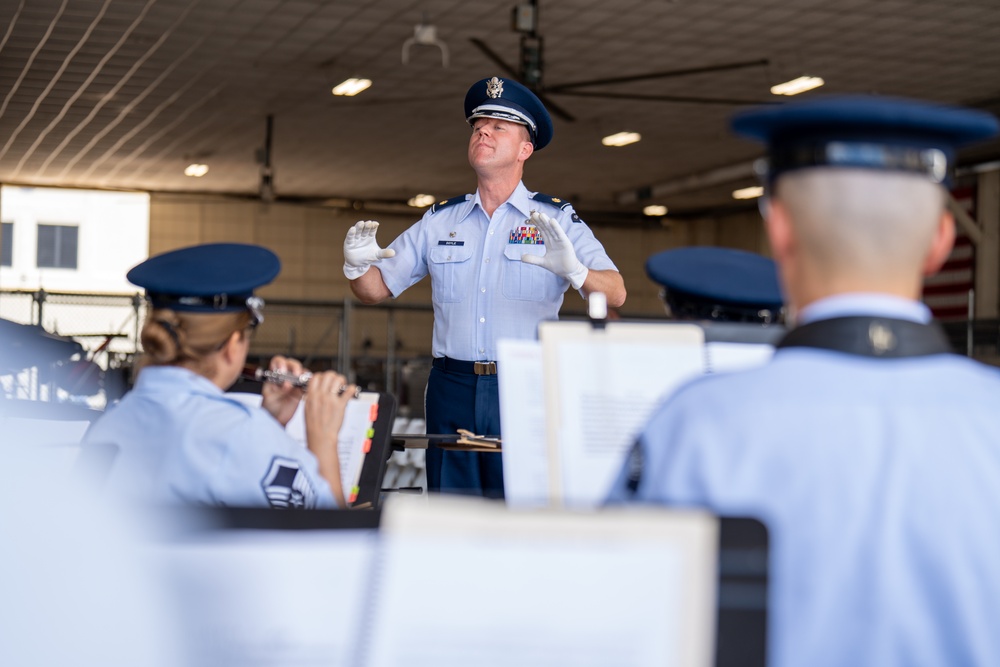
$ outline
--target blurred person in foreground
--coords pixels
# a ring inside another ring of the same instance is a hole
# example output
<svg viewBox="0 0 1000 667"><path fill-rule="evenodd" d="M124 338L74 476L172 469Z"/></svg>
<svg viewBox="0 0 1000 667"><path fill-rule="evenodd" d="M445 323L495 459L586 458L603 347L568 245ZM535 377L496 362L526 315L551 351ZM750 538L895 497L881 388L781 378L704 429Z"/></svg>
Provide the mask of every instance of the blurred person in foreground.
<svg viewBox="0 0 1000 667"><path fill-rule="evenodd" d="M334 371L313 374L307 392L288 383L263 385L262 408L247 405L224 393L243 373L252 333L263 319L263 300L253 295L253 290L272 281L281 269L276 254L261 246L222 243L189 247L154 256L128 272L129 281L146 289L151 307L141 333L143 356L135 388L90 427L83 442L116 445L120 451L111 468L108 487L142 502L285 508L328 508L345 506L336 441L348 400L355 389ZM304 396L307 449L291 438L284 429ZM296 375L305 371L298 361L277 356L270 361L270 369Z"/></svg>
<svg viewBox="0 0 1000 667"><path fill-rule="evenodd" d="M779 667L837 665L1000 665L1000 634L994 629L1000 612L1000 429L1000 371L955 354L920 298L923 277L938 270L949 254L955 233L943 186L958 146L996 134L997 119L985 113L900 100L864 96L822 99L745 112L733 120L736 132L765 142L769 147L768 200L764 208L768 236L794 323L768 364L751 370L701 378L678 390L653 413L613 488L610 500L706 507L721 515L760 517L770 530L769 663Z"/></svg>
<svg viewBox="0 0 1000 667"><path fill-rule="evenodd" d="M605 293L609 307L619 308L627 298L623 279L602 246L568 201L528 190L521 180L527 159L550 143L554 129L548 112L534 92L517 82L494 77L473 83L465 96L464 115L472 130L468 145L468 160L477 178L477 192L441 201L383 251L376 242L377 221L360 221L348 231L344 246L344 271L358 300L370 305L397 295L430 274L434 312L432 352L434 358L425 396L427 434L451 434L461 427L482 435L500 435L497 341L503 338L535 339L540 321L557 319L565 292L571 287L584 297L594 291ZM494 453L445 451L432 447L427 450L427 477L429 490L501 498L504 492L501 457Z"/></svg>

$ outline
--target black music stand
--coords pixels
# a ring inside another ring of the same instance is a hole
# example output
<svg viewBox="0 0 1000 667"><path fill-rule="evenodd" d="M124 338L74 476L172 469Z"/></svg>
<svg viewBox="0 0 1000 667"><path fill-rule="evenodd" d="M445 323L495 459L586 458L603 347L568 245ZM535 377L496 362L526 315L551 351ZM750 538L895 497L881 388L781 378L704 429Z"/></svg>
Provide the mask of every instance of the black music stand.
<svg viewBox="0 0 1000 667"><path fill-rule="evenodd" d="M386 470L388 460L392 452L392 427L395 420L397 405L395 398L389 393L379 392L378 414L374 424L370 450L365 456L359 482L359 493L352 507L357 509L368 508L379 508L381 501L382 485Z"/></svg>

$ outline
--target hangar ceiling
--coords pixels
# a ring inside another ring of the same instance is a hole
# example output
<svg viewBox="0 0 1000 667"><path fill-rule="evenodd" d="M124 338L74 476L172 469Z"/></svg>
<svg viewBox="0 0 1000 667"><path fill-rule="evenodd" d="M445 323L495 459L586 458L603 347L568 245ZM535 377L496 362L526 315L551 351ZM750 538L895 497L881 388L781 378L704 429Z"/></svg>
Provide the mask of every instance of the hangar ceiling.
<svg viewBox="0 0 1000 667"><path fill-rule="evenodd" d="M520 34L511 27L515 0L6 0L0 8L0 182L259 196L267 116L274 117L270 152L274 193L278 198L402 203L419 192L443 198L470 191L476 186L465 156L468 133L461 107L468 85L482 77L508 75L486 52L517 66ZM709 69L677 76L584 86L548 96L574 120L555 117L555 141L530 159L525 178L528 187L575 201L580 210L627 216L638 213L644 203L660 203L680 213L732 206L731 190L751 183L743 167L761 153L757 146L729 135L726 117L751 103L778 103L769 86L806 74L823 77L827 85L808 94L871 92L1000 109L1000 9L994 0L796 0L538 0L537 33L544 38L542 87L668 71ZM449 53L447 66L437 46L413 44L403 65L404 45L419 25L431 25ZM372 88L354 97L333 97L331 88L350 76L372 79ZM619 149L602 146L601 137L620 131L640 132L642 141ZM625 202L631 193L662 183L672 194L650 201ZM1000 159L1000 142L963 155L966 163ZM195 162L210 166L202 179L183 175L185 165ZM725 175L708 187L700 174Z"/></svg>

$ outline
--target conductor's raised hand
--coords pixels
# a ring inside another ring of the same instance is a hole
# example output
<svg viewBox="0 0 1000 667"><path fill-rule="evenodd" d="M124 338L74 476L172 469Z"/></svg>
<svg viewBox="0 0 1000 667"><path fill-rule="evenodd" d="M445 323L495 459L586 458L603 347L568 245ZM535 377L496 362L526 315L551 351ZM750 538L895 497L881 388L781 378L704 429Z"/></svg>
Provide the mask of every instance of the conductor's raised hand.
<svg viewBox="0 0 1000 667"><path fill-rule="evenodd" d="M394 257L395 250L380 248L376 240L376 234L379 223L373 220L359 221L348 230L344 244L344 255L345 259L344 270L345 276L350 280L355 280L365 274L373 263L383 258Z"/></svg>
<svg viewBox="0 0 1000 667"><path fill-rule="evenodd" d="M289 381L279 384L265 382L262 389L262 405L282 426L286 426L294 414L303 395L303 390L294 386ZM305 372L303 365L297 360L280 356L274 356L269 363L269 370L283 372L292 375L299 375Z"/></svg>
<svg viewBox="0 0 1000 667"><path fill-rule="evenodd" d="M577 257L571 241L559 223L545 214L536 211L531 213L531 221L541 232L545 247L545 254L540 256L526 254L521 256L521 261L542 267L568 280L575 289L580 290L590 271Z"/></svg>

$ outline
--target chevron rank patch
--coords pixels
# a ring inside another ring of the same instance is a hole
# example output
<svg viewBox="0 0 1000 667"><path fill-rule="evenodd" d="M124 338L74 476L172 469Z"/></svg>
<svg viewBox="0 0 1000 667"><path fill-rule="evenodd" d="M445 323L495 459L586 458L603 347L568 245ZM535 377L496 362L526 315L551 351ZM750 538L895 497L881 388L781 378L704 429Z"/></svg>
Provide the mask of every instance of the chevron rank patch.
<svg viewBox="0 0 1000 667"><path fill-rule="evenodd" d="M274 456L268 471L262 480L261 485L271 507L279 509L293 509L312 508L316 506L316 495L305 475L301 470L298 462L293 460Z"/></svg>
<svg viewBox="0 0 1000 667"><path fill-rule="evenodd" d="M508 243L513 244L538 245L543 245L544 241L538 228L532 225L522 225L511 230Z"/></svg>

